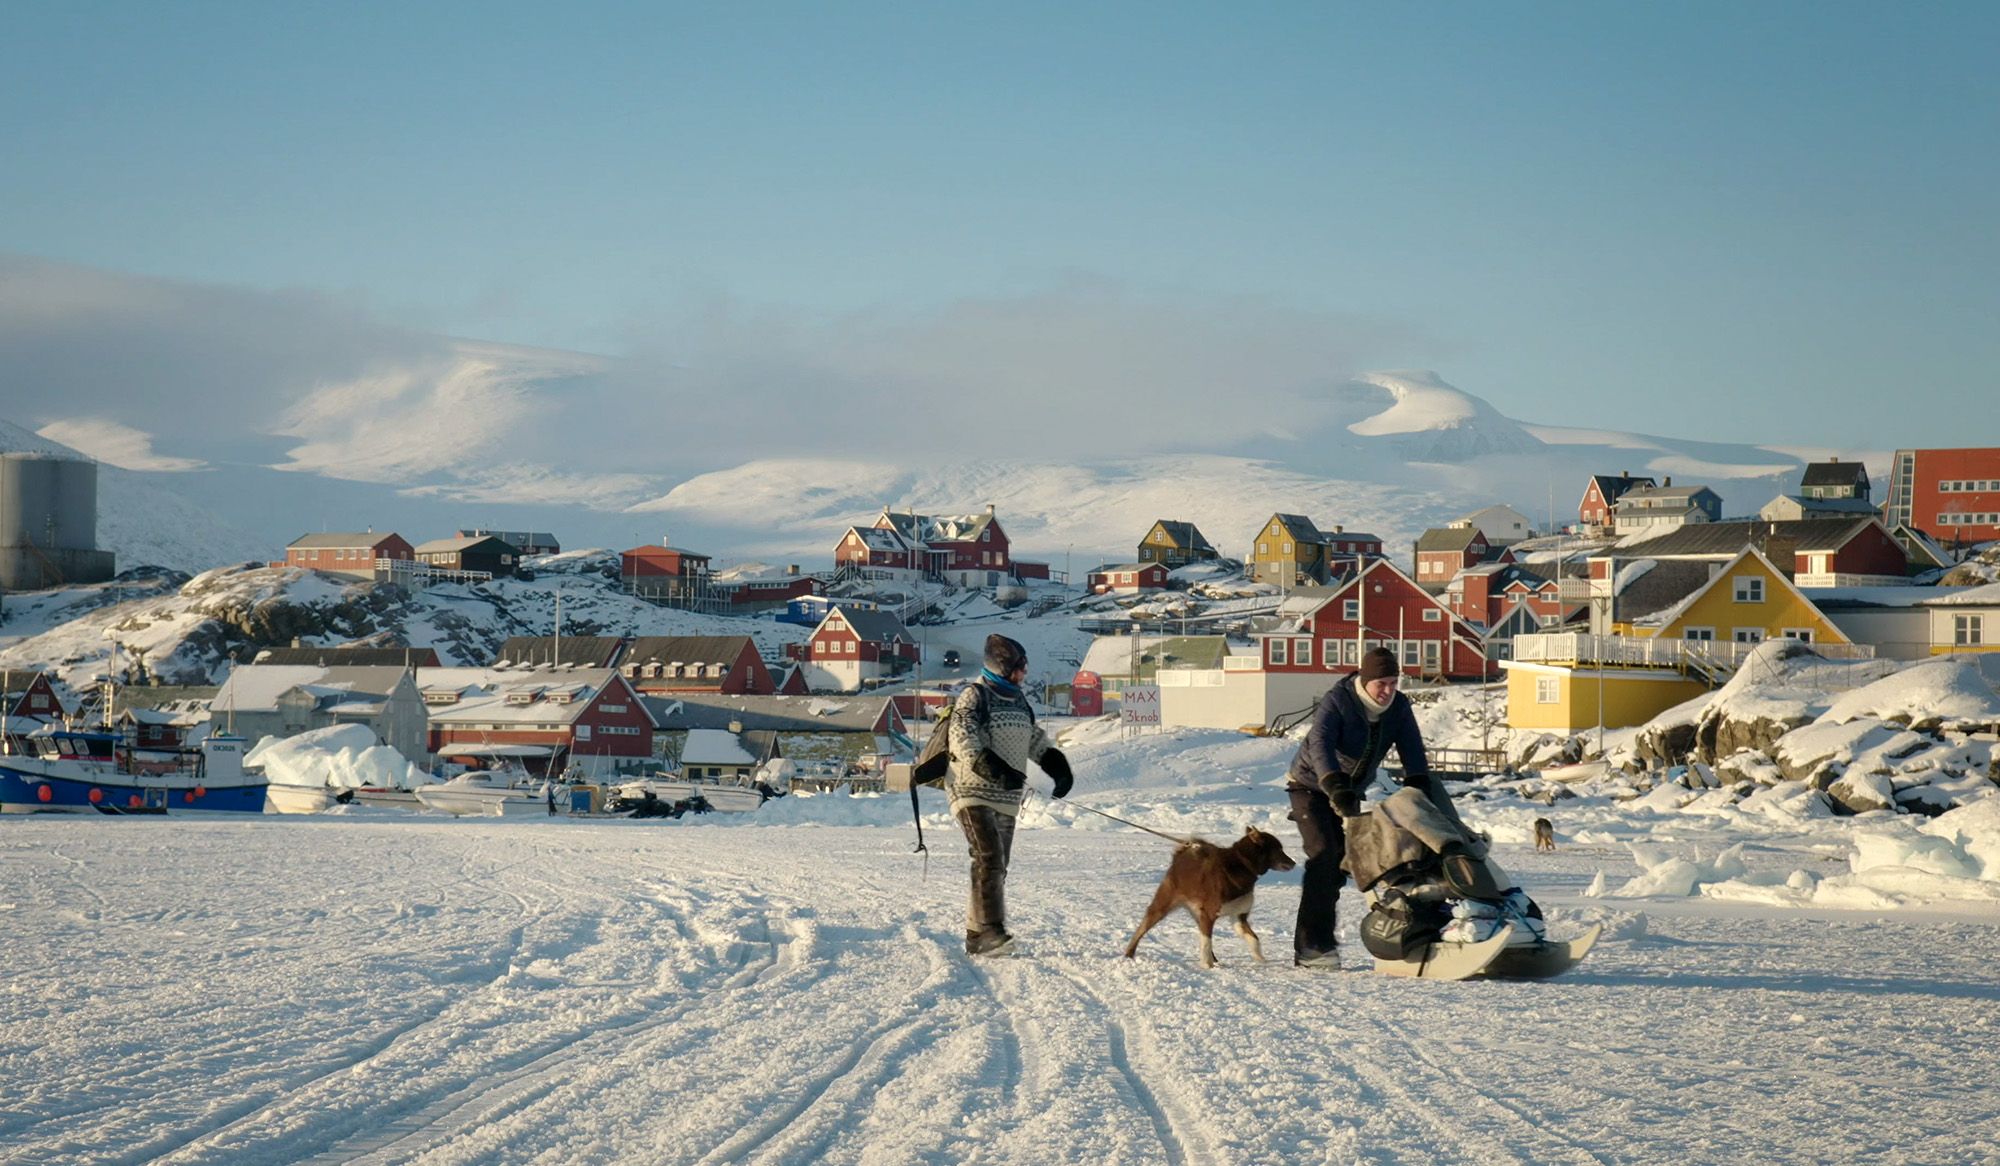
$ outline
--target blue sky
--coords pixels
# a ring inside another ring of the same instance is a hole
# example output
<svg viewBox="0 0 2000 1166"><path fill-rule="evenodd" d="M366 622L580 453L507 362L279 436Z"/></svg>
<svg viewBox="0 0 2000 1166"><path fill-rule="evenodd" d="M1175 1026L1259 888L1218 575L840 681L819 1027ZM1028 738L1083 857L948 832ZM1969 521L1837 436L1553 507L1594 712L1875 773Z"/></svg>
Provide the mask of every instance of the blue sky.
<svg viewBox="0 0 2000 1166"><path fill-rule="evenodd" d="M1682 436L1857 448L1985 443L1998 357L2000 10L1989 5L1697 4L842 5L14 4L0 15L0 252L180 284L305 299L384 327L575 349L680 367L723 319L739 356L764 327L835 349L852 330L895 336L976 305L1032 305L1016 318L1121 305L1088 364L1116 365L1121 349L1213 315L1238 322L1215 341L1222 369L1270 328L1324 337L1327 377L1371 367L1429 367L1513 417ZM1300 375L1291 361L1244 371L1272 424ZM1027 326L925 362L993 362L1037 335Z"/></svg>

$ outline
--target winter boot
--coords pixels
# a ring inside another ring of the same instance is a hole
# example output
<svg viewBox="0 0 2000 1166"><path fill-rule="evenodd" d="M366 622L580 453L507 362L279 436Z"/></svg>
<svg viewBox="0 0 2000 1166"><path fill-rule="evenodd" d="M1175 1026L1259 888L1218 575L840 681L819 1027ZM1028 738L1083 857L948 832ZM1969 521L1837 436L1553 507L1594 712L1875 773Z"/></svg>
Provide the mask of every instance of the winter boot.
<svg viewBox="0 0 2000 1166"><path fill-rule="evenodd" d="M1330 949L1325 951L1301 951L1295 954L1294 966L1321 971L1341 971L1341 964L1337 949Z"/></svg>
<svg viewBox="0 0 2000 1166"><path fill-rule="evenodd" d="M1015 940L1004 928L995 927L979 932L967 932L966 953L975 956L1000 956L1008 954L1013 948Z"/></svg>

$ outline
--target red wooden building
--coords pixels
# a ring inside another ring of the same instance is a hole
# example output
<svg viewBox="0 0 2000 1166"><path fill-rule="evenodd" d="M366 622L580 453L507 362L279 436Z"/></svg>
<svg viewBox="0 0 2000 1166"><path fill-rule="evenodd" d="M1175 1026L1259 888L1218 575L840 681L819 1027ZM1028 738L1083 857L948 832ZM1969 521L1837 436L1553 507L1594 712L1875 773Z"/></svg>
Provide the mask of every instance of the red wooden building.
<svg viewBox="0 0 2000 1166"><path fill-rule="evenodd" d="M428 716L428 749L445 759L476 760L514 753L535 773L557 772L574 760L589 766L591 758L609 762L653 756L653 721L632 686L616 670L601 668L547 668L511 669L443 668L418 670L417 678ZM521 746L537 752L519 754Z"/></svg>
<svg viewBox="0 0 2000 1166"><path fill-rule="evenodd" d="M1098 567L1087 573L1086 588L1091 594L1117 593L1137 593L1167 588L1170 570L1164 562L1148 562L1109 565Z"/></svg>
<svg viewBox="0 0 2000 1166"><path fill-rule="evenodd" d="M1476 630L1450 610L1439 596L1434 596L1385 560L1374 560L1359 579L1350 579L1280 630L1260 634L1263 670L1277 675L1332 671L1354 671L1362 651L1383 645L1398 653L1406 675L1450 679L1487 679L1498 672L1486 658L1484 646Z"/></svg>
<svg viewBox="0 0 2000 1166"><path fill-rule="evenodd" d="M376 575L378 559L412 561L415 557L412 545L395 533L377 533L371 531L304 534L287 546L284 566L307 568L363 578L373 579Z"/></svg>

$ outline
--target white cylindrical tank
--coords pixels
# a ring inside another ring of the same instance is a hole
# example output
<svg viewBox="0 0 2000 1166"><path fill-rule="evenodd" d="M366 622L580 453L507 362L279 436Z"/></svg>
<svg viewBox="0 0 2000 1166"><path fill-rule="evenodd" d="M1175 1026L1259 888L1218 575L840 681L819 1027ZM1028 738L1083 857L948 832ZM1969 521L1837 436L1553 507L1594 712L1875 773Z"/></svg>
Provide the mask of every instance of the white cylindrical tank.
<svg viewBox="0 0 2000 1166"><path fill-rule="evenodd" d="M0 453L0 547L33 546L48 549L56 545L58 486L63 459L42 453Z"/></svg>
<svg viewBox="0 0 2000 1166"><path fill-rule="evenodd" d="M98 467L94 461L75 459L59 459L56 463L55 538L54 547L58 549L77 550L95 549Z"/></svg>

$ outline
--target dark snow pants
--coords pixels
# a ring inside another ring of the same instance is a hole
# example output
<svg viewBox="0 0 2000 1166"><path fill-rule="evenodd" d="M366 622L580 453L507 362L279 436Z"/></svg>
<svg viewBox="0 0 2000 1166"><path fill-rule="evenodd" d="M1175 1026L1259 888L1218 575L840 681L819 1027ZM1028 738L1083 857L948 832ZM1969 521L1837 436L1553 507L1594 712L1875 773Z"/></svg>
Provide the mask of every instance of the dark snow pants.
<svg viewBox="0 0 2000 1166"><path fill-rule="evenodd" d="M971 860L971 886L968 904L966 928L969 936L996 930L1005 930L1005 885L1015 827L1015 817L984 806L966 806L958 812L957 819L968 841Z"/></svg>
<svg viewBox="0 0 2000 1166"><path fill-rule="evenodd" d="M1301 896L1294 934L1295 957L1306 958L1336 950L1336 913L1339 894L1348 879L1342 864L1347 850L1342 820L1333 812L1329 798L1320 789L1288 784L1289 817L1299 828L1305 857Z"/></svg>

